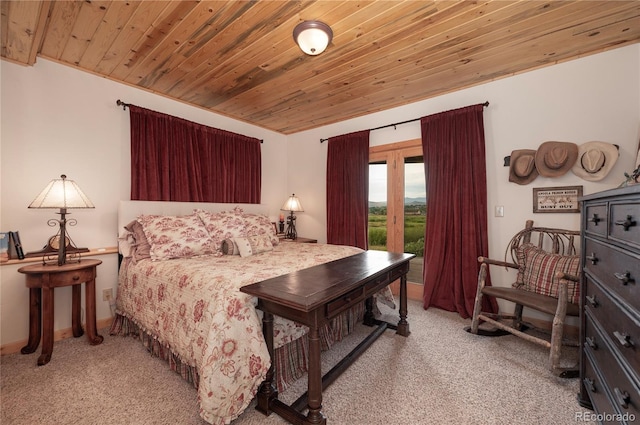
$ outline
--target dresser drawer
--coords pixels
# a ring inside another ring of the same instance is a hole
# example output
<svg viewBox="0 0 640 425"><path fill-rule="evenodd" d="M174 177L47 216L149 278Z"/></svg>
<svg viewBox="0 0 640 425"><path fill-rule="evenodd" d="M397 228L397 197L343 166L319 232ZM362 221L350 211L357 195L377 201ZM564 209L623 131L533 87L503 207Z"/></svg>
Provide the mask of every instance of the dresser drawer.
<svg viewBox="0 0 640 425"><path fill-rule="evenodd" d="M640 255L622 251L590 238L585 238L584 254L585 254L584 270L596 278L610 291L614 292L622 299L626 300L627 303L637 311L640 311Z"/></svg>
<svg viewBox="0 0 640 425"><path fill-rule="evenodd" d="M603 236L607 236L607 225L608 221L607 212L607 204L590 204L585 207L585 216L586 220L585 227L585 232Z"/></svg>
<svg viewBox="0 0 640 425"><path fill-rule="evenodd" d="M640 325L637 318L633 318L626 313L623 309L606 294L602 290L596 283L587 278L585 297L585 312L588 317L592 317L601 327L602 332L609 340L611 345L615 347L628 364L631 370L640 371Z"/></svg>
<svg viewBox="0 0 640 425"><path fill-rule="evenodd" d="M615 203L610 203L610 214L609 235L610 239L618 241L636 248L640 248L640 203L631 201Z"/></svg>
<svg viewBox="0 0 640 425"><path fill-rule="evenodd" d="M608 397L606 386L597 373L592 361L589 355L585 355L585 370L584 375L582 378L582 383L586 389L593 406L594 410L604 417L612 417L618 414L612 403ZM615 421L607 421L606 423L620 423Z"/></svg>
<svg viewBox="0 0 640 425"><path fill-rule="evenodd" d="M597 367L604 382L603 382L609 390L610 403L620 412L624 414L628 417L640 418L640 390L629 378L629 377L616 361L615 357L611 351L606 347L605 343L594 350L589 346L584 347L587 357L594 359L593 365Z"/></svg>

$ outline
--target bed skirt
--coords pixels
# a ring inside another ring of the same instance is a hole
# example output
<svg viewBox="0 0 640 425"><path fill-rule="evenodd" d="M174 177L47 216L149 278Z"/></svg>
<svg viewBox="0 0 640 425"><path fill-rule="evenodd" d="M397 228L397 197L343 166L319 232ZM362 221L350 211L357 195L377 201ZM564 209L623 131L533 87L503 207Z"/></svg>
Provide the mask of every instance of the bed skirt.
<svg viewBox="0 0 640 425"><path fill-rule="evenodd" d="M121 314L116 314L109 331L109 335L131 336L140 340L151 354L168 362L168 366L197 389L199 384L199 374L196 366L183 362L178 354L172 351L171 347L159 341L157 336L141 328L133 319ZM290 385L303 376L308 371L308 336L304 336L275 349L276 375L277 391L282 392ZM330 321L327 325L320 329L320 338L322 351L328 350L335 344L351 333L358 322L362 321L364 313L364 303L361 303Z"/></svg>

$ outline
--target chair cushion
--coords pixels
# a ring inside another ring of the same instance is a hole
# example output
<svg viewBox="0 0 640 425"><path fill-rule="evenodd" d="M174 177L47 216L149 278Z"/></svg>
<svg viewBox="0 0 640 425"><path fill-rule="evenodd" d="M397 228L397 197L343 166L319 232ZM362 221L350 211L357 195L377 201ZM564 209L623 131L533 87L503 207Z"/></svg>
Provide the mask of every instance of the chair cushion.
<svg viewBox="0 0 640 425"><path fill-rule="evenodd" d="M553 297L558 299L558 292L559 280L556 276L557 271L565 272L572 275L577 276L579 272L579 257L554 254L550 254L532 244L525 244L517 249L516 255L519 266L517 281L514 286L536 293ZM579 304L579 284L568 280L568 301L575 304Z"/></svg>

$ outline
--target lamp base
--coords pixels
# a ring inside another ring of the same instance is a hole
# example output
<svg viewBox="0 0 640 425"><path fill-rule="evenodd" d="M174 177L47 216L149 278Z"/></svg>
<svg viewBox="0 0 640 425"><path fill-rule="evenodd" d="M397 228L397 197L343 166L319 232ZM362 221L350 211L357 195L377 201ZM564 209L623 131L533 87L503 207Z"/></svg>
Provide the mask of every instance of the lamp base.
<svg viewBox="0 0 640 425"><path fill-rule="evenodd" d="M285 239L290 239L294 240L297 239L297 233L295 225L295 221L296 217L292 214L294 213L292 211L290 215L288 218L287 223L287 227L285 235Z"/></svg>
<svg viewBox="0 0 640 425"><path fill-rule="evenodd" d="M60 234L58 233L48 239L47 243L40 251L29 252L25 254L25 258L43 257L43 263L54 260L58 261L58 257L60 253ZM67 237L65 238L66 246L64 247L65 261L67 256L72 258L77 257L79 258L79 254L85 252L89 252L89 248L79 248L74 246L71 240Z"/></svg>

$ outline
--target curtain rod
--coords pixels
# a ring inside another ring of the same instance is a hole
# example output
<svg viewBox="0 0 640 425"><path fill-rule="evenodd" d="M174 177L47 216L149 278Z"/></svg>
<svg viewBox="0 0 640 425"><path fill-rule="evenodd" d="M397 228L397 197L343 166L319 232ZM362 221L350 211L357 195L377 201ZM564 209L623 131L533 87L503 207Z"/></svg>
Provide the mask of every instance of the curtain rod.
<svg viewBox="0 0 640 425"><path fill-rule="evenodd" d="M412 119L404 121L386 125L381 126L374 128L369 129L369 131L372 131L390 127L394 127L394 130L397 125L399 125L420 120L422 118L415 118L417 119ZM482 104L485 108L489 106L489 101L487 101ZM322 143L325 141L329 140L329 138L325 138L327 139L320 139L320 143Z"/></svg>
<svg viewBox="0 0 640 425"><path fill-rule="evenodd" d="M126 110L126 106L127 107L131 106L131 104L126 103L118 99L116 102L117 105L123 107L123 110ZM265 142L264 141L263 139L259 139L259 140L261 144Z"/></svg>

